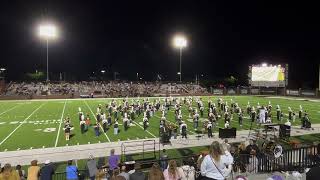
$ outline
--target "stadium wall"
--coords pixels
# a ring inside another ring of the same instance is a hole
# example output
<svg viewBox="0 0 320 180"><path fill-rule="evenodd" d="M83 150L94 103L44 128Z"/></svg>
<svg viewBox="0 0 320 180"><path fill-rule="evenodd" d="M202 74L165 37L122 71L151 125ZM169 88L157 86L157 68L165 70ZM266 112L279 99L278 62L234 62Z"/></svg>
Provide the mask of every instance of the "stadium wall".
<svg viewBox="0 0 320 180"><path fill-rule="evenodd" d="M320 98L320 94L319 89L290 89L274 87L246 87L240 86L238 87L231 87L217 88L211 87L209 88L209 92L213 95L219 96L226 95L230 96L235 95L264 95L285 96L290 96L303 97Z"/></svg>

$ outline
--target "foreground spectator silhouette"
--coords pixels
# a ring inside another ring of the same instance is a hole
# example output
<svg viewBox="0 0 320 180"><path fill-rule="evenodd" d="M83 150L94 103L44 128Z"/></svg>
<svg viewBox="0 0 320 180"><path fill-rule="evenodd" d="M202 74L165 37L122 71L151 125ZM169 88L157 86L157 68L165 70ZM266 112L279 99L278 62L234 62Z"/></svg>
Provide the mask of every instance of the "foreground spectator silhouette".
<svg viewBox="0 0 320 180"><path fill-rule="evenodd" d="M98 171L97 166L96 160L94 159L93 155L90 155L89 159L86 165L88 165L85 167L87 167L90 179L91 180L95 180L95 177Z"/></svg>
<svg viewBox="0 0 320 180"><path fill-rule="evenodd" d="M164 179L167 180L180 180L181 178L181 177L178 170L177 165L175 160L170 160L168 164L168 168L164 170L163 175L164 173Z"/></svg>
<svg viewBox="0 0 320 180"><path fill-rule="evenodd" d="M164 176L162 171L158 163L154 163L151 168L149 172L149 175L148 180L164 180Z"/></svg>
<svg viewBox="0 0 320 180"><path fill-rule="evenodd" d="M134 170L130 171L132 172L130 176L129 177L130 180L144 180L146 179L145 175L141 170L141 165L140 163L136 163L134 167Z"/></svg>
<svg viewBox="0 0 320 180"><path fill-rule="evenodd" d="M209 154L205 156L201 164L201 171L202 179L208 180L213 179L220 180L224 180L229 173L230 175L231 169L231 164L227 164L231 161L226 157L228 156L224 156L224 153L220 143L216 141L215 141L211 144Z"/></svg>
<svg viewBox="0 0 320 180"><path fill-rule="evenodd" d="M28 169L28 174L27 179L30 180L38 180L40 175L40 168L37 163L39 162L37 160L33 160L32 162L31 160L31 165Z"/></svg>
<svg viewBox="0 0 320 180"><path fill-rule="evenodd" d="M129 175L131 174L128 173L125 165L122 165L121 168L121 173L117 176L122 176L127 180L129 180Z"/></svg>
<svg viewBox="0 0 320 180"><path fill-rule="evenodd" d="M51 160L47 160L46 159L45 164L40 170L40 180L52 180L52 177L55 172L53 165L50 161Z"/></svg>
<svg viewBox="0 0 320 180"><path fill-rule="evenodd" d="M110 173L109 171L110 176L112 173L113 175L112 171L116 168L118 168L118 166L120 159L118 155L115 155L115 150L113 149L111 149L109 158L108 159Z"/></svg>
<svg viewBox="0 0 320 180"><path fill-rule="evenodd" d="M67 164L66 171L66 179L69 180L78 180L78 170L77 166L71 164L74 162L71 160L69 160Z"/></svg>
<svg viewBox="0 0 320 180"><path fill-rule="evenodd" d="M10 164L5 164L3 168L2 167L2 172L0 174L0 180L20 180L19 174L12 168Z"/></svg>
<svg viewBox="0 0 320 180"><path fill-rule="evenodd" d="M26 175L24 170L20 169L22 168L21 165L17 165L16 168L17 173L19 174L20 180L25 180L26 179Z"/></svg>

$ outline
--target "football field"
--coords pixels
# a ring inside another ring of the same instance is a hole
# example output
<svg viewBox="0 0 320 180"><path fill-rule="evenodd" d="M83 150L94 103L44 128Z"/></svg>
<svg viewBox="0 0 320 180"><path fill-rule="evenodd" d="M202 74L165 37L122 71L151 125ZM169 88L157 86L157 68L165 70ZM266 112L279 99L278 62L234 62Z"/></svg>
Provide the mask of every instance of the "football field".
<svg viewBox="0 0 320 180"><path fill-rule="evenodd" d="M70 99L48 100L16 100L0 101L0 152L9 151L53 147L70 146L80 144L88 144L108 142L134 140L152 138L159 136L159 121L162 113L158 111L149 119L149 126L145 132L142 124L143 115L136 117L128 131L124 131L121 117L119 121L119 125L120 133L116 135L113 134L113 125L106 133L102 133L96 138L93 127L89 127L87 133L81 134L79 120L78 110L79 106L85 114L89 114L92 124L96 123L95 116L97 107L101 103L103 112L106 112L105 104L109 103L112 99L99 99ZM320 103L318 99L313 101L290 98L286 99L279 97L266 97L244 96L223 96L222 99L230 104L231 98L235 102L245 111L248 100L252 106L257 106L258 101L262 105L267 105L270 101L273 107L272 110L273 122L277 123L276 118L276 105L279 104L285 115L283 119L287 119L288 107L291 107L294 112L298 113L300 104L308 113L312 124L320 123ZM230 125L236 127L238 131L244 129L249 129L251 122L248 115L244 112L244 124L241 128L238 123L238 116L234 115ZM71 134L72 134L70 141L66 141L64 135L64 124L63 119L67 117L71 117L71 123L74 127ZM187 124L189 134L197 134L193 128L193 120L188 118L188 110L186 106L182 106L183 119ZM204 117L199 120L203 121L207 118L208 98L217 104L218 95L217 96L201 97L205 107ZM167 121L175 123L174 107L171 107L167 115ZM224 121L220 117L218 125L214 131L215 133L218 127L224 127ZM298 115L293 125L301 125ZM199 129L202 129L202 123L199 123ZM258 126L253 122L253 129ZM193 107L197 106L196 102L193 102ZM124 99L114 99L119 102ZM154 98L149 98L152 103ZM131 97L128 102L131 103Z"/></svg>

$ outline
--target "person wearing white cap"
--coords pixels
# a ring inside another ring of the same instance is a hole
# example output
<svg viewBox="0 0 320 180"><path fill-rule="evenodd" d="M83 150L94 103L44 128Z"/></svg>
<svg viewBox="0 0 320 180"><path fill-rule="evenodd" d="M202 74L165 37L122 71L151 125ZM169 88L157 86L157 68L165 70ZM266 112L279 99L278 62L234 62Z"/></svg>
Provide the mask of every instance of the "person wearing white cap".
<svg viewBox="0 0 320 180"><path fill-rule="evenodd" d="M181 121L180 129L182 137L182 138L186 138L187 140L187 126L185 122L183 121Z"/></svg>
<svg viewBox="0 0 320 180"><path fill-rule="evenodd" d="M119 126L117 121L115 121L114 128L114 134L117 135L118 134L118 130Z"/></svg>
<svg viewBox="0 0 320 180"><path fill-rule="evenodd" d="M46 160L44 164L45 164L40 170L40 180L52 180L52 176L53 176L55 172L52 164L50 161L51 160Z"/></svg>

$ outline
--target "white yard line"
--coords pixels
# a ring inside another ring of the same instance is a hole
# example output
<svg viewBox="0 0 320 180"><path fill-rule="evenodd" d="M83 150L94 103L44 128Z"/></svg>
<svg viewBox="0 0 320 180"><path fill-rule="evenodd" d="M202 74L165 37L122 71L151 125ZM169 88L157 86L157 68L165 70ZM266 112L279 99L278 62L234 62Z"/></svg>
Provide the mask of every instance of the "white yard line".
<svg viewBox="0 0 320 180"><path fill-rule="evenodd" d="M156 136L147 130L145 130L145 131L155 138L156 138ZM132 121L142 129L144 129L142 126L134 121Z"/></svg>
<svg viewBox="0 0 320 180"><path fill-rule="evenodd" d="M60 120L60 122L57 134L55 143L55 147L57 147L59 137L62 123L64 114L67 101L66 99L64 105Z"/></svg>
<svg viewBox="0 0 320 180"><path fill-rule="evenodd" d="M0 142L0 146L1 145L9 138L10 138L13 133L17 130L24 124L26 124L23 122L25 122L36 112L46 103L41 104L37 109L36 109L25 119L24 120L21 124L20 122L20 125L15 128L7 137Z"/></svg>
<svg viewBox="0 0 320 180"><path fill-rule="evenodd" d="M0 115L4 114L16 108L22 104L19 104L15 106L0 113Z"/></svg>
<svg viewBox="0 0 320 180"><path fill-rule="evenodd" d="M86 100L82 100L84 101L86 105L89 109L96 120L97 122L97 119L95 115L90 107L87 103ZM111 142L107 134L104 132L102 127L100 126L99 126L101 129L103 133L106 137L109 142Z"/></svg>

